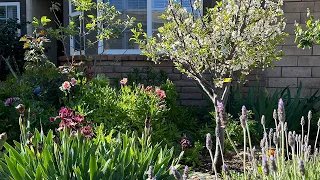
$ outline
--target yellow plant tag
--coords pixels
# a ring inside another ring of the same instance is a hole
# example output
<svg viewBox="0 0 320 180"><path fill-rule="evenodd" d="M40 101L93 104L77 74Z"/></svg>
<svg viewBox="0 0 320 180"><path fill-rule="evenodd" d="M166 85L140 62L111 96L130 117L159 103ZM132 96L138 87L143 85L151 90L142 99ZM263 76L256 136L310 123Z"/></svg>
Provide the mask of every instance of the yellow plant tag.
<svg viewBox="0 0 320 180"><path fill-rule="evenodd" d="M226 78L225 77L224 82L231 82L232 80L232 78Z"/></svg>

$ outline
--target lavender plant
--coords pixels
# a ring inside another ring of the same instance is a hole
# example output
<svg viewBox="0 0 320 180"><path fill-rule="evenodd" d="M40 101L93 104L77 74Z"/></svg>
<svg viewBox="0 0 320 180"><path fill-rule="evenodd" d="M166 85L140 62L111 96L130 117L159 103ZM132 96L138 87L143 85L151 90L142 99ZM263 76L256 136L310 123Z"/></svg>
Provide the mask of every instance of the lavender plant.
<svg viewBox="0 0 320 180"><path fill-rule="evenodd" d="M276 180L281 179L319 179L320 167L320 158L318 155L318 142L317 144L320 128L320 122L318 125L317 138L316 138L312 153L311 145L309 145L310 129L310 123L312 116L311 110L308 114L308 126L307 135L302 134L298 134L294 131L288 131L284 107L284 103L281 98L278 104L278 108L274 113L275 123L279 122L275 131L270 130L268 134L265 132L260 144L261 150L261 155L258 156L251 148L251 142L246 139L250 139L250 135L246 134L248 130L246 127L247 122L246 120L244 111L245 107L242 108L243 112L240 119L244 132L245 139L244 140L244 154L249 153L251 158L246 158L245 154L243 157L243 173L238 173L228 170L229 171L224 170L222 177L226 179L272 179ZM303 130L305 123L304 116L301 119L301 127ZM261 120L263 127L265 122L263 117ZM222 168L226 169L227 165L225 163ZM249 150L246 149L247 144L250 146Z"/></svg>

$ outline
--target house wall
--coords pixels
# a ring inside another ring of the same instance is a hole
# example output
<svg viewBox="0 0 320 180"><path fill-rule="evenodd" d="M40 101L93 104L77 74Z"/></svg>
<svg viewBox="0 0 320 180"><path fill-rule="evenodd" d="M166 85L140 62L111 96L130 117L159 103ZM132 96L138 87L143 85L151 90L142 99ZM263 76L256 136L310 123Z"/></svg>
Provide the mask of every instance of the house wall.
<svg viewBox="0 0 320 180"><path fill-rule="evenodd" d="M295 37L294 32L295 27L294 22L296 21L301 24L305 23L306 19L307 7L316 18L320 18L320 1L316 0L284 0L284 4L283 8L285 12L285 16L287 20L287 25L285 31L290 35L285 40L285 44L277 48L282 49L285 55L281 61L275 62L275 67L272 69L270 68L264 71L258 70L252 71L243 87L244 92L248 91L249 87L257 85L257 81L261 85L267 87L270 92L271 92L278 88L283 88L290 86L292 91L295 91L298 87L300 81L303 86L301 97L309 96L320 87L320 45L317 45L312 48L303 50L297 48L294 42ZM158 70L163 70L168 73L169 79L173 81L177 86L177 90L180 96L180 105L201 105L206 106L208 103L206 96L202 93L196 82L179 73L169 62L164 62L159 65L154 65L152 62L146 61L145 57L138 55L125 55L121 56L105 55L98 58L98 73L103 73L112 79L127 77L127 74L131 72L136 68L142 69L146 67L151 66ZM62 60L66 58L61 58Z"/></svg>
<svg viewBox="0 0 320 180"><path fill-rule="evenodd" d="M271 92L278 88L283 88L289 86L291 87L291 90L295 92L301 81L303 89L302 87L301 97L309 96L309 95L313 94L316 90L320 88L320 45L316 45L312 48L303 50L297 48L296 43L294 43L295 36L294 33L295 27L294 25L295 21L300 24L304 25L307 18L307 8L309 8L312 15L314 15L316 19L320 18L320 0L284 0L284 7L283 7L287 21L286 29L285 30L289 35L285 40L285 44L278 47L283 50L285 55L282 60L275 62L275 67L272 69L268 69L263 73L265 77L265 85Z"/></svg>

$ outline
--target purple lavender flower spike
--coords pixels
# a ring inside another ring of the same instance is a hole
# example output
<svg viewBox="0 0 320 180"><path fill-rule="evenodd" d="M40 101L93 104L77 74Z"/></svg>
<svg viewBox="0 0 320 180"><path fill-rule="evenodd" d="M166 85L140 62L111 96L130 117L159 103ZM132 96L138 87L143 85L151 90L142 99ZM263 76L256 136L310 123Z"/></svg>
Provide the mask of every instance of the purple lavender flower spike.
<svg viewBox="0 0 320 180"><path fill-rule="evenodd" d="M280 109L284 109L284 103L281 97L279 100L278 108Z"/></svg>
<svg viewBox="0 0 320 180"><path fill-rule="evenodd" d="M300 159L298 165L299 170L302 176L303 175L304 177L305 173L305 170L304 163L302 159Z"/></svg>
<svg viewBox="0 0 320 180"><path fill-rule="evenodd" d="M278 105L278 117L280 122L285 122L285 114L284 103L282 99L280 98Z"/></svg>
<svg viewBox="0 0 320 180"><path fill-rule="evenodd" d="M223 164L222 167L223 170L226 175L229 176L230 174L228 167L226 164Z"/></svg>
<svg viewBox="0 0 320 180"><path fill-rule="evenodd" d="M149 168L147 172L149 180L150 179L152 179L153 175L153 166L149 166Z"/></svg>
<svg viewBox="0 0 320 180"><path fill-rule="evenodd" d="M222 102L218 101L217 100L217 105L218 109L223 109L224 107Z"/></svg>
<svg viewBox="0 0 320 180"><path fill-rule="evenodd" d="M270 164L270 168L273 172L277 172L277 168L276 163L274 156L271 155L270 158L271 163Z"/></svg>
<svg viewBox="0 0 320 180"><path fill-rule="evenodd" d="M269 170L267 157L263 156L262 159L262 168L265 175L268 176L269 174Z"/></svg>
<svg viewBox="0 0 320 180"><path fill-rule="evenodd" d="M183 180L187 180L188 176L188 166L186 165L184 169Z"/></svg>
<svg viewBox="0 0 320 180"><path fill-rule="evenodd" d="M242 109L242 116L247 117L247 110L245 106L243 104Z"/></svg>
<svg viewBox="0 0 320 180"><path fill-rule="evenodd" d="M175 179L180 180L181 179L181 175L180 174L178 170L177 172L177 170L173 165L171 168L171 171L173 175L175 178Z"/></svg>
<svg viewBox="0 0 320 180"><path fill-rule="evenodd" d="M206 136L206 147L209 151L210 150L212 149L212 144L211 135L209 132Z"/></svg>

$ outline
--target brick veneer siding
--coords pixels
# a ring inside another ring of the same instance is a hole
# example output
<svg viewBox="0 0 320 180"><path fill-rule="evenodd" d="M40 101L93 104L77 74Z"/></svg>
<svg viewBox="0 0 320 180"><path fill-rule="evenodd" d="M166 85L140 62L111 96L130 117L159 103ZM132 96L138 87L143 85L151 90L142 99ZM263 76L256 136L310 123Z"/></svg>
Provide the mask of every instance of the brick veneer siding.
<svg viewBox="0 0 320 180"><path fill-rule="evenodd" d="M260 85L267 87L270 92L271 92L278 88L283 88L290 86L294 92L297 88L300 82L302 82L303 86L301 97L308 96L319 88L320 88L320 45L317 45L310 49L301 50L297 48L294 42L295 37L294 32L295 27L294 25L295 21L301 24L305 24L307 9L308 7L315 18L320 18L320 1L316 0L284 0L284 4L283 8L285 12L285 16L287 20L287 25L285 31L290 35L285 40L285 44L278 47L286 54L281 61L276 61L273 69L270 68L262 72L259 70L252 71L243 87L243 91L247 92L249 87L257 85L257 78ZM136 68L143 68L152 66L157 70L164 70L168 75L169 79L173 81L180 96L180 104L185 106L192 105L207 105L208 103L204 93L202 93L196 82L179 73L172 65L170 62L163 62L159 65L155 65L144 57L139 55L123 55L121 56L105 55L103 56L97 56L98 62L97 66L98 66L97 72L107 74L105 75L112 79L125 77ZM66 58L59 58L62 62Z"/></svg>
<svg viewBox="0 0 320 180"><path fill-rule="evenodd" d="M301 97L309 96L319 88L320 88L320 45L317 45L312 48L303 50L297 48L296 43L294 43L295 36L294 33L295 27L294 25L295 21L300 24L304 25L307 18L307 8L309 8L312 15L314 15L316 19L320 18L320 0L284 0L284 7L283 7L287 21L286 31L289 35L285 40L285 44L278 48L281 48L286 56L280 61L275 62L275 67L272 69L268 69L264 72L265 80L265 84L267 88L271 91L273 91L277 88L283 88L290 85L292 91L296 91L298 86L301 81L303 89L302 87Z"/></svg>
<svg viewBox="0 0 320 180"><path fill-rule="evenodd" d="M127 77L127 74L133 72L135 68L139 68L142 72L149 67L153 67L157 71L161 70L165 72L170 80L176 85L176 88L179 95L179 101L180 105L187 106L195 105L196 106L207 106L208 102L205 95L197 85L195 81L182 74L177 70L173 66L172 62L168 61L164 61L159 64L155 64L152 62L147 60L146 57L139 55L105 55L101 56L96 56L96 73L104 74L112 80ZM60 57L60 64L64 64L66 61L66 57ZM79 56L74 60L82 60Z"/></svg>

